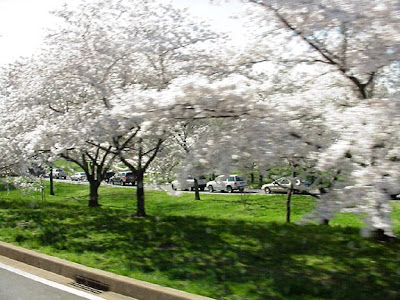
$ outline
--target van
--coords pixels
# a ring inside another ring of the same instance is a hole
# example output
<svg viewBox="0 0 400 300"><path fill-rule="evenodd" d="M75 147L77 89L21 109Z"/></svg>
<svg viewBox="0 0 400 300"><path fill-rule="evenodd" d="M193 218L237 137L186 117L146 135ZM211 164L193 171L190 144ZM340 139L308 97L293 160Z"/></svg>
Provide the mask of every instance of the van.
<svg viewBox="0 0 400 300"><path fill-rule="evenodd" d="M53 178L58 179L66 179L67 177L67 173L62 169L60 168L56 168L52 170L52 172Z"/></svg>

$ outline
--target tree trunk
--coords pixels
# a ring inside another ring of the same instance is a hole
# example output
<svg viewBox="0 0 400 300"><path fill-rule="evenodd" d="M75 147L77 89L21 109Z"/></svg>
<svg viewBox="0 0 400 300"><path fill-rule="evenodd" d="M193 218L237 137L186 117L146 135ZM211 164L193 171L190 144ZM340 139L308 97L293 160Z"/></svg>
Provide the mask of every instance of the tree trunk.
<svg viewBox="0 0 400 300"><path fill-rule="evenodd" d="M291 198L293 191L293 184L291 184L287 194L286 203L286 222L289 223L290 223L291 213Z"/></svg>
<svg viewBox="0 0 400 300"><path fill-rule="evenodd" d="M250 173L251 180L251 184L254 184L255 180L255 177L253 172Z"/></svg>
<svg viewBox="0 0 400 300"><path fill-rule="evenodd" d="M201 200L200 197L198 182L198 181L195 177L194 180L194 184L195 196L195 200Z"/></svg>
<svg viewBox="0 0 400 300"><path fill-rule="evenodd" d="M387 235L383 229L377 229L373 231L373 237L375 241L383 242L387 242L394 241L397 239L395 237Z"/></svg>
<svg viewBox="0 0 400 300"><path fill-rule="evenodd" d="M143 177L143 173L141 170L137 172L137 216L140 217L145 217L147 216L145 210L145 199L144 190Z"/></svg>
<svg viewBox="0 0 400 300"><path fill-rule="evenodd" d="M100 206L98 200L98 189L101 183L96 180L93 181L89 181L89 183L90 193L88 206L91 207L96 207Z"/></svg>
<svg viewBox="0 0 400 300"><path fill-rule="evenodd" d="M53 168L50 168L50 172L49 176L50 182L50 195L55 195L54 188L53 173Z"/></svg>
<svg viewBox="0 0 400 300"><path fill-rule="evenodd" d="M328 219L323 219L322 221L322 225L327 225L325 226L329 225L330 220Z"/></svg>

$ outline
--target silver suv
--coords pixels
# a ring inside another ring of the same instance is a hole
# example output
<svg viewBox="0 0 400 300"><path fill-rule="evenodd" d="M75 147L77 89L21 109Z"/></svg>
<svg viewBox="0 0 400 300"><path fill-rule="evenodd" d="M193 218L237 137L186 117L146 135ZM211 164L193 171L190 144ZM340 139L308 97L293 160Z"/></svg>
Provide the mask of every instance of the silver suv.
<svg viewBox="0 0 400 300"><path fill-rule="evenodd" d="M137 175L132 172L120 172L113 175L109 180L109 182L113 185L117 184L121 185L125 185L124 186L128 184L132 185L136 185L135 184L137 180Z"/></svg>
<svg viewBox="0 0 400 300"><path fill-rule="evenodd" d="M194 178L190 176L186 179L186 180L182 182L178 180L176 180L172 181L171 186L173 190L187 190L192 191L195 189ZM206 186L206 180L204 176L201 176L197 179L198 183L199 190L204 191Z"/></svg>
<svg viewBox="0 0 400 300"><path fill-rule="evenodd" d="M62 169L60 168L56 168L52 170L52 172L53 178L58 179L66 179L67 177L67 173Z"/></svg>
<svg viewBox="0 0 400 300"><path fill-rule="evenodd" d="M208 182L207 185L207 189L211 192L218 190L221 191L226 191L230 193L236 190L243 192L245 187L247 186L247 182L244 179L237 175L230 175L228 176L224 175L220 175L214 180Z"/></svg>
<svg viewBox="0 0 400 300"><path fill-rule="evenodd" d="M295 193L299 193L306 190L310 184L306 181L300 181L299 179L293 178L292 179L286 178L280 178L268 184L264 184L261 188L266 194L277 193L287 193L291 186L291 185L293 181L293 186L292 186L294 194Z"/></svg>

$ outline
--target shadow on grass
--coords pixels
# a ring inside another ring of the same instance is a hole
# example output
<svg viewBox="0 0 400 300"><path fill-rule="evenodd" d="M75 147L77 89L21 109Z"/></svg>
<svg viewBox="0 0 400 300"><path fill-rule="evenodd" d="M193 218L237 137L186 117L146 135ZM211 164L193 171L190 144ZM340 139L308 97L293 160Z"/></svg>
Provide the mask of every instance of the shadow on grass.
<svg viewBox="0 0 400 300"><path fill-rule="evenodd" d="M16 190L15 186L12 184L8 183L4 181L3 182L1 178L0 180L0 192L4 192Z"/></svg>
<svg viewBox="0 0 400 300"><path fill-rule="evenodd" d="M76 205L60 204L21 208L21 203L0 201L0 234L3 240L64 257L80 263L129 276L141 274L143 279L219 299L398 299L400 295L399 243L379 244L360 237L358 229L337 227L307 226L272 223L257 223L201 218L167 216L163 217L137 218L124 211L106 208L88 208Z"/></svg>

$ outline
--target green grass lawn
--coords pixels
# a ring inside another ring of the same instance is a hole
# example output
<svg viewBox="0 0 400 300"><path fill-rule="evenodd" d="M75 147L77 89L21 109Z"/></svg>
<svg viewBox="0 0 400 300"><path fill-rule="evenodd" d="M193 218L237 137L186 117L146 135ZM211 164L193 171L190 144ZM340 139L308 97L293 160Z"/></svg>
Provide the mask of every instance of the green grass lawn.
<svg viewBox="0 0 400 300"><path fill-rule="evenodd" d="M150 218L135 218L135 189L102 187L100 191L100 208L87 208L88 188L84 186L56 183L56 196L46 195L46 200L35 194L23 194L16 190L0 191L0 240L97 268L155 283L218 299L400 299L400 246L399 242L379 243L360 237L359 232L362 224L358 216L342 214L332 221L332 226L285 224L285 195L231 195L201 194L202 201L195 201L192 193L174 197L159 191L146 191L146 208ZM311 197L295 195L292 202L292 218L295 223L312 210L315 201ZM396 233L400 235L400 206L398 202L394 204L393 220Z"/></svg>

